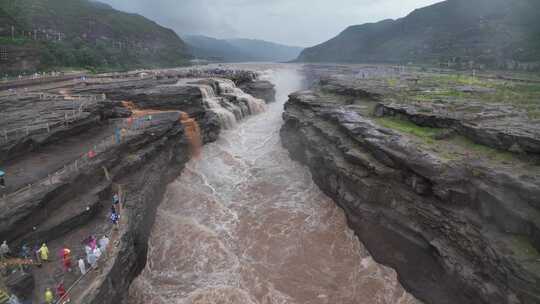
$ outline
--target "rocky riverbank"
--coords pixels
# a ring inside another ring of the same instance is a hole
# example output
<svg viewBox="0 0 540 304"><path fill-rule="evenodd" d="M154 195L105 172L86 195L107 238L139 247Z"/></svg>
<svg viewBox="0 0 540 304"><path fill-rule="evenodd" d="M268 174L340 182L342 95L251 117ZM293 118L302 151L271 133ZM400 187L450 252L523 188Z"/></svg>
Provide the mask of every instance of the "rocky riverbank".
<svg viewBox="0 0 540 304"><path fill-rule="evenodd" d="M62 281L67 287L79 280L72 291L71 298L75 303L117 303L123 300L132 281L145 266L148 236L154 221L155 213L167 185L181 173L184 165L196 151L198 142L211 142L217 139L223 126L220 116L227 111L236 120L255 113L264 101L251 97L236 89L234 81L241 79L244 86L253 83L253 93L262 96L271 96L273 88L265 82L259 82L255 73L248 71L205 71L204 77L195 77L184 70L147 72L145 76L92 79L69 86L45 91L10 94L0 100L3 113L9 113L10 120L2 120L3 130L18 130L7 133L0 145L2 149L2 167L6 172L7 186L0 201L0 239L7 240L17 255L21 244L38 245L46 241L54 261L39 267L28 267L26 273L34 279L13 288L20 298L41 301L45 287L54 287ZM77 271L64 272L55 253L65 246L71 248L74 258L85 257L81 241L90 235L109 235L112 245L98 269L81 278ZM108 220L111 198L114 193L120 193L122 198L121 220L116 230ZM213 95L211 101L205 95L211 90ZM234 110L241 112L242 116L235 116Z"/></svg>
<svg viewBox="0 0 540 304"><path fill-rule="evenodd" d="M449 94L426 100L432 96L419 96L418 92L455 89L427 84L435 76L425 74L403 75L372 67L355 69L316 67L306 72L317 84L312 90L292 94L286 106L281 134L283 143L293 158L309 166L316 184L345 210L351 226L377 261L395 268L403 285L414 295L427 303L538 303L540 299L540 198L540 171L536 141L539 135L534 117L500 102L486 102L489 93L475 91L467 95ZM485 101L473 111L455 111L461 100L455 97ZM429 111L422 109L431 105L441 111ZM452 113L451 121L442 113Z"/></svg>

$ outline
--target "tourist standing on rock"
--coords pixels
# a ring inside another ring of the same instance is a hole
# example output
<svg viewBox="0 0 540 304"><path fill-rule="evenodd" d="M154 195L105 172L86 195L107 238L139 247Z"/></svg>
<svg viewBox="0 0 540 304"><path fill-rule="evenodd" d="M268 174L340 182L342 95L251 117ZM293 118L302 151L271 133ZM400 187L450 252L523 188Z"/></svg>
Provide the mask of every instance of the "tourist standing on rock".
<svg viewBox="0 0 540 304"><path fill-rule="evenodd" d="M49 250L45 243L44 242L39 250L40 257L41 261L46 262L50 261L49 260Z"/></svg>
<svg viewBox="0 0 540 304"><path fill-rule="evenodd" d="M80 258L79 258L78 262L78 266L80 270L81 274L81 275L85 275L87 270L86 269L86 265L82 257Z"/></svg>
<svg viewBox="0 0 540 304"><path fill-rule="evenodd" d="M109 239L105 234L99 241L99 246L102 253L105 253L109 244L110 240Z"/></svg>
<svg viewBox="0 0 540 304"><path fill-rule="evenodd" d="M84 247L86 255L89 255L92 251L92 250L89 244L86 244Z"/></svg>
<svg viewBox="0 0 540 304"><path fill-rule="evenodd" d="M5 188L5 172L1 170L0 171L0 186L1 188Z"/></svg>
<svg viewBox="0 0 540 304"><path fill-rule="evenodd" d="M36 261L38 265L38 267L41 267L41 263L42 263L40 256L40 247L36 244L35 246L34 244L33 250L34 256L35 254Z"/></svg>
<svg viewBox="0 0 540 304"><path fill-rule="evenodd" d="M93 235L90 236L89 245L92 250L94 250L97 246L97 238Z"/></svg>
<svg viewBox="0 0 540 304"><path fill-rule="evenodd" d="M62 258L64 269L67 272L71 272L71 250L66 247L65 246L62 250Z"/></svg>
<svg viewBox="0 0 540 304"><path fill-rule="evenodd" d="M50 288L47 288L45 292L44 298L45 296L45 302L48 304L52 304L54 301L54 297L53 293Z"/></svg>
<svg viewBox="0 0 540 304"><path fill-rule="evenodd" d="M3 242L0 246L0 260L5 260L10 253L10 249L8 245L7 246L7 241L3 241Z"/></svg>
<svg viewBox="0 0 540 304"><path fill-rule="evenodd" d="M115 130L115 140L116 144L122 143L121 142L122 138L121 133L121 131L119 127L116 127Z"/></svg>
<svg viewBox="0 0 540 304"><path fill-rule="evenodd" d="M114 226L115 224L115 229L117 229L118 222L120 217L116 211L113 205L111 208L111 213L110 218L113 224Z"/></svg>
<svg viewBox="0 0 540 304"><path fill-rule="evenodd" d="M113 205L114 207L118 207L118 206L120 202L120 198L118 193L115 193L113 196Z"/></svg>
<svg viewBox="0 0 540 304"><path fill-rule="evenodd" d="M21 257L25 259L31 259L31 251L30 247L26 244L23 244L22 248L21 249Z"/></svg>
<svg viewBox="0 0 540 304"><path fill-rule="evenodd" d="M8 304L21 304L20 300L18 298L15 294L12 294L7 303Z"/></svg>
<svg viewBox="0 0 540 304"><path fill-rule="evenodd" d="M57 287L57 290L58 302L56 302L61 304L70 302L70 300L67 296L67 294L63 282L60 282Z"/></svg>
<svg viewBox="0 0 540 304"><path fill-rule="evenodd" d="M87 261L89 265L90 263L91 268L97 268L97 258L94 253L95 252L90 252L87 256Z"/></svg>
<svg viewBox="0 0 540 304"><path fill-rule="evenodd" d="M111 211L113 211L117 213L120 217L120 208L121 210L120 201L120 197L116 192L113 196L113 204L111 208Z"/></svg>
<svg viewBox="0 0 540 304"><path fill-rule="evenodd" d="M101 258L102 252L99 247L95 247L97 248L93 251L93 254L97 257L95 258L99 260L100 256Z"/></svg>

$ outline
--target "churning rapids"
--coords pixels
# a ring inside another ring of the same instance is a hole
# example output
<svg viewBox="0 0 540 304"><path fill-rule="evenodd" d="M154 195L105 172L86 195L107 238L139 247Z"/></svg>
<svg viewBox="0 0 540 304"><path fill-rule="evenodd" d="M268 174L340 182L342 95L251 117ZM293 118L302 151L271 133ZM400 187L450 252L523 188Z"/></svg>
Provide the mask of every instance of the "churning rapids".
<svg viewBox="0 0 540 304"><path fill-rule="evenodd" d="M277 88L276 103L270 105L265 113L254 116L230 130L224 131L218 141L204 147L201 159L192 160L178 179L169 186L164 200L160 206L151 237L147 267L131 286L129 304L202 303L260 304L281 303L418 303L398 282L394 271L375 262L347 225L344 213L314 185L308 169L292 161L280 143L279 130L282 123L281 114L288 94L301 88L303 82L299 72L292 67L276 67L267 73Z"/></svg>

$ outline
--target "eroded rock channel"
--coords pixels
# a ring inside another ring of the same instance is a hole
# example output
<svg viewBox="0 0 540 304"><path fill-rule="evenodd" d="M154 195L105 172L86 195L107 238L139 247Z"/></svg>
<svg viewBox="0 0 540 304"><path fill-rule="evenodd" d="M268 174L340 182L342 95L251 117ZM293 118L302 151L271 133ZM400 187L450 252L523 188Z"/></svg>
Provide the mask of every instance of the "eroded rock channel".
<svg viewBox="0 0 540 304"><path fill-rule="evenodd" d="M420 71L409 73L389 67L342 66L242 65L233 68L181 69L99 75L58 87L53 83L21 93L2 92L0 106L5 117L0 124L5 131L0 146L0 158L9 178L0 203L0 237L13 245L48 243L53 253L68 245L77 257L84 255L81 240L92 234L111 234L112 245L96 271L80 279L76 272L64 272L57 261L39 267L12 267L7 275L10 291L25 299L40 301L44 289L61 281L72 287L70 295L74 303L389 303L540 303L540 214L539 125L528 105L493 103L499 88L496 80L464 87L462 80ZM112 194L122 195L122 214L120 228L114 231L107 220Z"/></svg>
<svg viewBox="0 0 540 304"><path fill-rule="evenodd" d="M169 185L164 200L158 208L156 222L150 237L148 261L146 269L130 288L130 303L367 303L419 303L400 286L394 271L375 262L347 225L343 211L314 184L306 167L292 161L280 143L279 131L283 106L288 94L302 88L302 77L294 68L286 69L279 68L270 73L277 90L276 103L270 104L266 113L253 117L231 130L224 131L219 139L203 148L201 158L191 160L179 178Z"/></svg>

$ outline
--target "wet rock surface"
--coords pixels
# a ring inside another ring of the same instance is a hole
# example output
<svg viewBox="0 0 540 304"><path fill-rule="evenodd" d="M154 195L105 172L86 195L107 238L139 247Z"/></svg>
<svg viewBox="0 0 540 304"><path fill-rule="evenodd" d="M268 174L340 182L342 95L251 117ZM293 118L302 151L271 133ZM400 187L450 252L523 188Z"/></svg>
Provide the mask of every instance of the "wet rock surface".
<svg viewBox="0 0 540 304"><path fill-rule="evenodd" d="M276 92L274 84L269 81L263 80L252 82L243 83L239 86L243 91L253 96L264 100L269 103L275 101L275 96Z"/></svg>
<svg viewBox="0 0 540 304"><path fill-rule="evenodd" d="M21 125L34 124L37 116L40 124L50 122L49 128L21 134L16 143L8 141L3 144L11 159L0 162L0 167L6 171L7 189L2 190L5 195L0 197L0 239L5 240L16 250L24 243L32 246L46 242L51 252L52 261L34 269L35 286L29 295L25 290L25 295L37 302L41 301L46 287L55 288L61 280L67 288L79 278L79 272L64 272L56 253L64 246L72 248L73 258L85 257L81 241L91 235L110 235L112 245L97 270L89 273L74 287L71 298L76 303L117 303L123 300L132 281L145 266L148 237L155 217L155 213L167 185L182 172L184 165L199 148L195 146L200 132L201 141L210 142L217 139L222 127L217 115L205 102L200 88L179 78L185 72L177 72L169 76L141 79L132 77L106 78L106 81L78 83L65 87L24 94L10 94L0 101L2 106L13 114L13 119L2 122L6 128L15 128ZM122 192L123 198L120 228L115 230L108 220L112 194ZM206 73L206 77L226 77L230 75L255 75L251 73L228 71L217 75ZM22 142L32 142L17 150L12 147ZM65 121L66 114L75 119ZM186 78L188 82L198 81L193 78Z"/></svg>
<svg viewBox="0 0 540 304"><path fill-rule="evenodd" d="M92 95L81 96L71 98L61 94L39 93L24 93L24 94L0 97L0 160L8 160L25 153L41 145L57 141L59 138L72 136L91 128L96 127L99 119L98 106L102 96Z"/></svg>
<svg viewBox="0 0 540 304"><path fill-rule="evenodd" d="M333 90L339 94L329 95L323 82L321 87L291 95L285 107L284 119L285 123L281 130L282 142L293 158L308 165L317 185L344 209L350 225L377 261L390 266L397 270L401 283L414 295L427 303L538 303L540 299L540 186L540 169L537 164L526 162L514 154L499 162L489 161L480 154L466 152L460 157L451 157L446 149L455 148L451 141L425 142L412 134L383 126L379 116L403 116L417 124L440 127L454 126L455 118L427 116L411 106L401 107L390 101L379 104L376 111L366 111L361 102L343 103L340 96L352 91ZM508 145L500 146L503 131L489 126L490 116L486 115L486 120L474 125L468 121L457 121L476 130L479 137L489 137L492 133L491 140L477 142L503 149L508 149ZM523 147L534 147L535 126L507 130L520 145L521 149L533 154L536 150ZM485 105L477 114L482 119L484 113L494 113L493 120L500 123L502 119ZM371 98L366 106L374 109L380 98ZM369 91L368 86L359 86L358 90ZM455 127L456 132L464 132L460 127ZM493 107L501 112L505 109Z"/></svg>
<svg viewBox="0 0 540 304"><path fill-rule="evenodd" d="M483 103L474 102L458 105L441 104L426 102L416 104L402 104L396 103L378 104L376 110L377 115L382 116L402 117L420 126L451 129L477 143L505 151L540 154L540 124L528 121L525 113L514 107L506 105L487 105Z"/></svg>
<svg viewBox="0 0 540 304"><path fill-rule="evenodd" d="M24 271L19 271L12 273L7 277L6 282L6 287L10 290L20 299L29 299L28 295L32 294L35 285L34 279L31 273Z"/></svg>
<svg viewBox="0 0 540 304"><path fill-rule="evenodd" d="M302 86L302 77L292 68L274 69L270 73L277 90L277 102L268 105L267 111L240 123L234 129L224 130L219 140L203 147L201 158L190 160L181 176L168 186L167 192L158 210L156 221L151 233L148 261L145 269L130 288L129 303L231 303L254 304L271 303L352 304L361 303L384 304L409 304L420 303L399 284L394 270L376 263L366 249L347 226L344 212L315 186L306 167L291 160L280 144L279 131L283 106L288 94Z"/></svg>
<svg viewBox="0 0 540 304"><path fill-rule="evenodd" d="M103 92L110 99L118 102L125 101L132 102L136 107L144 109L165 110L179 110L185 112L191 117L196 118L199 123L204 134L204 142L210 142L216 140L221 129L215 115L206 111L203 105L201 91L195 86L181 85L177 85L178 81L175 77L175 79L155 80L139 80L127 81L103 85L75 87L73 91L79 93L92 93ZM125 116L126 108L117 103L113 105L105 105L112 109L110 116L115 117L120 117Z"/></svg>

